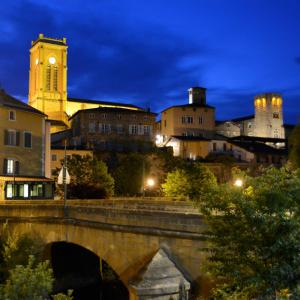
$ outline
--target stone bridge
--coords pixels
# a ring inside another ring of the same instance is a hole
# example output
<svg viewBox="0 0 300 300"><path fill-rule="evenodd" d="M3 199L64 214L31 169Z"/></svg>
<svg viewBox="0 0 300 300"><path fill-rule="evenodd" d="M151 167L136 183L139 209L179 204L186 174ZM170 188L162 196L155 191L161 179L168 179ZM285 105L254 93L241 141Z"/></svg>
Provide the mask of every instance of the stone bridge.
<svg viewBox="0 0 300 300"><path fill-rule="evenodd" d="M180 281L188 291L190 285L200 288L203 297L207 293L208 285L201 275L201 268L205 256L202 251L204 240L202 232L204 228L201 216L191 203L179 201L170 201L153 199L126 198L122 199L98 200L68 200L66 211L61 201L5 201L0 203L0 222L7 222L20 233L35 232L43 237L48 244L61 241L77 244L91 251L109 264L118 275L129 291L130 299L171 299L179 299L180 287L176 281L182 275ZM155 274L149 274L151 267Z"/></svg>

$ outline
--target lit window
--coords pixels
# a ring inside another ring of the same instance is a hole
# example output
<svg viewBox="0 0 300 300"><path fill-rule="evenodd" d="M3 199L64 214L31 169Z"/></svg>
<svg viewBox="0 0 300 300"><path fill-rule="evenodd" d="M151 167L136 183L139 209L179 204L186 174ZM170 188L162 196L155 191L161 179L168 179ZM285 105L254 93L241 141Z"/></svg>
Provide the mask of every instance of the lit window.
<svg viewBox="0 0 300 300"><path fill-rule="evenodd" d="M15 111L9 111L9 120L11 121L15 121L16 119L16 115Z"/></svg>
<svg viewBox="0 0 300 300"><path fill-rule="evenodd" d="M6 173L9 174L13 174L14 172L14 160L12 159L7 159L7 164Z"/></svg>
<svg viewBox="0 0 300 300"><path fill-rule="evenodd" d="M279 107L282 103L282 102L281 98L277 98L277 104Z"/></svg>
<svg viewBox="0 0 300 300"><path fill-rule="evenodd" d="M6 198L12 198L13 196L13 185L11 184L7 184L6 187Z"/></svg>
<svg viewBox="0 0 300 300"><path fill-rule="evenodd" d="M29 148L33 147L32 146L32 134L29 132L24 132L24 147Z"/></svg>

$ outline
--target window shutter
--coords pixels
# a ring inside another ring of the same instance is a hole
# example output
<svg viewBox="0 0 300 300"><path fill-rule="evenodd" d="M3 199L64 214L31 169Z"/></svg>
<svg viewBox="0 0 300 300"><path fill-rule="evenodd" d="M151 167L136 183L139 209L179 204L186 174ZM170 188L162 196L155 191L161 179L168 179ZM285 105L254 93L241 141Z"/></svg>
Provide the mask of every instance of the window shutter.
<svg viewBox="0 0 300 300"><path fill-rule="evenodd" d="M15 172L13 172L17 175L19 175L20 167L20 162L19 161L15 161Z"/></svg>
<svg viewBox="0 0 300 300"><path fill-rule="evenodd" d="M20 144L20 133L18 130L16 133L16 146L19 146Z"/></svg>
<svg viewBox="0 0 300 300"><path fill-rule="evenodd" d="M4 145L8 145L8 132L9 131L5 130L4 135Z"/></svg>
<svg viewBox="0 0 300 300"><path fill-rule="evenodd" d="M4 159L3 166L3 174L7 174L7 159Z"/></svg>

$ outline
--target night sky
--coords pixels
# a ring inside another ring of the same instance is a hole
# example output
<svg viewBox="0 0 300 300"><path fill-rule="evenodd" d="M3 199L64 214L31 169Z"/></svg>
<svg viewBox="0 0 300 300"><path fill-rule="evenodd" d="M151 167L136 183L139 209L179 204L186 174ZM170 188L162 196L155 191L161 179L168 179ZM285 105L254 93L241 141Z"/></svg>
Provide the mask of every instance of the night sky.
<svg viewBox="0 0 300 300"><path fill-rule="evenodd" d="M187 103L187 88L194 86L202 86L207 88L207 103L216 106L217 119L228 119L253 113L253 96L258 93L269 92L281 92L284 99L284 114L286 123L296 123L300 114L300 0L117 0L37 0L33 1L1 0L0 31L0 84L6 91L22 100L27 101L29 69L29 50L31 43L42 32L48 37L67 38L68 48L68 96L73 97L130 103L145 107L157 112L168 106Z"/></svg>

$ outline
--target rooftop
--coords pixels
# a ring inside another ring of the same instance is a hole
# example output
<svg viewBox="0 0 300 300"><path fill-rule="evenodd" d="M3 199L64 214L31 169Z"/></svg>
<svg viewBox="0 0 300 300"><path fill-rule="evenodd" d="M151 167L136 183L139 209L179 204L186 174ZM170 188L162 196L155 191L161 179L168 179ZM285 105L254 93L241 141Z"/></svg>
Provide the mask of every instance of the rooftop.
<svg viewBox="0 0 300 300"><path fill-rule="evenodd" d="M124 108L139 110L143 110L143 109L137 106L131 104L127 104L118 102L110 102L106 101L94 100L78 98L68 98L68 101L71 102L77 102L91 104L97 104L105 106L109 106L113 107L118 106Z"/></svg>
<svg viewBox="0 0 300 300"><path fill-rule="evenodd" d="M32 45L32 47L39 42L41 42L53 44L65 46L67 46L66 42L66 38L60 39L46 37L42 34L40 32L38 39L37 39L31 43Z"/></svg>
<svg viewBox="0 0 300 300"><path fill-rule="evenodd" d="M162 111L163 112L169 109L174 108L202 108L200 107L204 108L215 109L215 107L205 104L199 104L195 103L197 104L191 104L177 105L171 106L167 108Z"/></svg>
<svg viewBox="0 0 300 300"><path fill-rule="evenodd" d="M21 101L9 95L2 89L0 89L0 106L4 106L12 108L26 111L42 115L46 116L44 113Z"/></svg>
<svg viewBox="0 0 300 300"><path fill-rule="evenodd" d="M157 114L152 112L140 109L139 110L135 110L119 107L97 107L99 108L85 109L79 110L73 115L69 118L69 120L75 117L77 114L82 113L87 113L98 112L103 113L101 112L115 113L119 113L142 114L150 114L154 116L158 115Z"/></svg>

